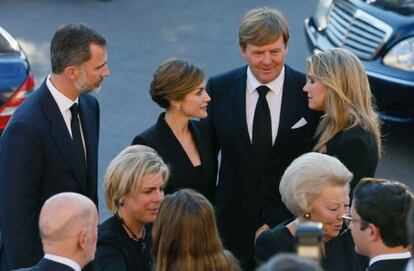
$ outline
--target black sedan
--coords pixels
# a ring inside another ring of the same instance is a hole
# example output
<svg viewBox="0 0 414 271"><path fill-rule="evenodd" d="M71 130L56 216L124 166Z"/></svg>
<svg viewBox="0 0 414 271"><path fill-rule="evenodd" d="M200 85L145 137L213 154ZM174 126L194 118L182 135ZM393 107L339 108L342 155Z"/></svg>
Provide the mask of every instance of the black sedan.
<svg viewBox="0 0 414 271"><path fill-rule="evenodd" d="M372 90L376 100L380 115L383 119L401 122L410 122L414 120L414 0L320 0L313 15L305 20L305 30L309 48L314 52L322 51L332 47L340 47L350 50L362 60L370 80Z"/></svg>

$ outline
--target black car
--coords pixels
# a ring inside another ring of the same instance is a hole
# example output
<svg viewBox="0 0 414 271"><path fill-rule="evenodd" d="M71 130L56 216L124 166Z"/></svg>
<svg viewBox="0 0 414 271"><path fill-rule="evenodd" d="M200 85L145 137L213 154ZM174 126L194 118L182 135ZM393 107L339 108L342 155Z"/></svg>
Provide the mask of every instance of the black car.
<svg viewBox="0 0 414 271"><path fill-rule="evenodd" d="M18 43L7 31L0 27L0 134L1 134L15 110L26 98L33 90L34 86L34 78L26 55Z"/></svg>
<svg viewBox="0 0 414 271"><path fill-rule="evenodd" d="M305 20L305 30L309 48L314 53L333 47L340 47L350 50L362 60L366 69L381 117L389 120L401 122L409 122L414 120L414 0L320 0L313 15Z"/></svg>

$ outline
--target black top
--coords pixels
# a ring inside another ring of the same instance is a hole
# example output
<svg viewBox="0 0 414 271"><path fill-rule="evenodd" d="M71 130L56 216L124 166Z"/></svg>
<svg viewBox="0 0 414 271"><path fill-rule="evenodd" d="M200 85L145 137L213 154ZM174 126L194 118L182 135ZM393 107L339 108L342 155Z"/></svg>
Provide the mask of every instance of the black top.
<svg viewBox="0 0 414 271"><path fill-rule="evenodd" d="M113 216L99 226L97 249L94 262L94 271L150 271L152 267L152 263L151 248L152 244L151 235L151 226L145 224L146 234L144 239L136 241L129 237L122 225L122 222L117 217Z"/></svg>
<svg viewBox="0 0 414 271"><path fill-rule="evenodd" d="M204 124L194 120L189 120L189 129L192 135L199 153L201 162L201 166L194 166L180 143L168 125L165 121L165 112L158 117L156 124L134 138L132 145L139 144L146 145L156 150L170 168L170 176L165 189L165 194L170 194L182 188L191 188L196 190L201 193L213 203L216 183L217 162L213 155L209 139L206 133Z"/></svg>
<svg viewBox="0 0 414 271"><path fill-rule="evenodd" d="M404 271L406 267L409 260L409 258L404 258L406 259L399 259L381 260L373 263L373 264L368 267L367 271Z"/></svg>
<svg viewBox="0 0 414 271"><path fill-rule="evenodd" d="M341 131L337 134L326 144L327 150L326 154L337 157L353 174L353 179L351 183L351 193L358 182L365 177L374 177L376 168L378 163L378 151L374 136L372 133L365 130L359 126Z"/></svg>
<svg viewBox="0 0 414 271"><path fill-rule="evenodd" d="M331 271L331 270L340 271L352 271L365 270L368 263L368 258L358 255L354 250L354 243L351 235L349 231L341 232L339 236L328 241L325 245L325 256L321 259L321 264L324 270ZM270 231L262 233L257 239L255 247L255 254L257 262L261 263L266 261L274 255L282 252L289 253L296 253L296 242L294 237L286 226L291 221L287 221L278 225Z"/></svg>

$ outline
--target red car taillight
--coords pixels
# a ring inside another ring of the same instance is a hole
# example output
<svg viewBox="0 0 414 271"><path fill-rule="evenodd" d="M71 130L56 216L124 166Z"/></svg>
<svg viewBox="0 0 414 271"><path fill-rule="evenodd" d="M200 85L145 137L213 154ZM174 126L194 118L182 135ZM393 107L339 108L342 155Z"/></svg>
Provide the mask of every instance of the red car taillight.
<svg viewBox="0 0 414 271"><path fill-rule="evenodd" d="M27 97L33 90L35 83L33 74L30 71L29 75L25 81L19 88L11 97L0 109L0 131L5 129L6 126L9 120L14 112L17 108Z"/></svg>

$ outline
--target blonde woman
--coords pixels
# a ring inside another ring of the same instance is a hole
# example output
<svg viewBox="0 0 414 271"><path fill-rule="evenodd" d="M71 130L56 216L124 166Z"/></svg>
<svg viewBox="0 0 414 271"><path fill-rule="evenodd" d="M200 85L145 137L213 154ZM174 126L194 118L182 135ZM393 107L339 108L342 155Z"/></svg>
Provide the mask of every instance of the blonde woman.
<svg viewBox="0 0 414 271"><path fill-rule="evenodd" d="M193 118L201 119L207 117L207 108L210 98L205 89L204 72L198 67L188 61L176 59L170 59L160 65L154 74L150 89L150 94L152 98L160 107L165 108L165 112L161 114L154 125L134 138L132 144L142 144L154 148L171 168L171 176L165 191L168 195L181 188L191 188L196 190L212 201L216 184L216 160L213 155L203 124Z"/></svg>
<svg viewBox="0 0 414 271"><path fill-rule="evenodd" d="M202 194L190 189L183 189L166 196L160 208L157 220L154 224L152 235L153 237L153 252L155 263L153 271L241 271L239 265L236 260L230 252L224 249L218 233L214 211L210 202Z"/></svg>
<svg viewBox="0 0 414 271"><path fill-rule="evenodd" d="M352 53L344 49L334 48L314 55L307 61L307 82L304 89L308 96L308 105L310 109L325 112L316 132L317 142L313 150L337 157L353 174L353 179L351 183L351 192L362 177L373 177L381 154L381 140L379 120L373 106L369 82L361 61Z"/></svg>
<svg viewBox="0 0 414 271"><path fill-rule="evenodd" d="M151 240L151 226L155 219L164 196L163 189L169 175L169 170L163 161L153 149L146 146L137 145L126 148L114 158L108 167L105 179L105 196L107 207L114 214L99 226L97 250L94 265L94 270L99 271L152 271Z"/></svg>

